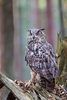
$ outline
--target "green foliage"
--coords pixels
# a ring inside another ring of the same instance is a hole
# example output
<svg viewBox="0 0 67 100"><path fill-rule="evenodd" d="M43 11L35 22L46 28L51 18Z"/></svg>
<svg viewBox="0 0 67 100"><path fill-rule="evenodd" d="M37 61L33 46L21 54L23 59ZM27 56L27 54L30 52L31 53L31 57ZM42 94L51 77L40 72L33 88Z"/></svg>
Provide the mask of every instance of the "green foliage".
<svg viewBox="0 0 67 100"><path fill-rule="evenodd" d="M58 83L63 83L63 85L66 80L65 78L67 74L66 75L67 71L67 37L66 37L62 40L59 33L57 35L57 47L56 52L58 56L57 57L58 64L59 68L59 72L60 72L59 76L56 81Z"/></svg>
<svg viewBox="0 0 67 100"><path fill-rule="evenodd" d="M46 7L46 0L38 0L38 3L39 9L44 10Z"/></svg>
<svg viewBox="0 0 67 100"><path fill-rule="evenodd" d="M57 33L57 47L56 52L58 55L59 57L61 54L61 52L63 48L63 42L61 38L60 39L60 35L61 34Z"/></svg>

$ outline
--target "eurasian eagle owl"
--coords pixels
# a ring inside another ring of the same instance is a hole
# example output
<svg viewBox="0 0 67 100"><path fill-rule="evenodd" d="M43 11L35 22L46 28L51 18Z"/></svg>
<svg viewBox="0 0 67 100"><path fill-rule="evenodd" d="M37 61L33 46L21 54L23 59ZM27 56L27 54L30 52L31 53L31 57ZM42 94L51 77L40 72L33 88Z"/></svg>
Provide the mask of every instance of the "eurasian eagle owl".
<svg viewBox="0 0 67 100"><path fill-rule="evenodd" d="M56 56L54 51L51 45L47 42L45 34L44 35L43 29L30 29L29 31L28 29L27 36L27 43L28 43L27 45L25 59L27 63L30 67L32 72L32 79L26 84L28 85L32 84L35 80L38 80L41 84L42 85L48 90L47 87L49 87L54 88L55 84L55 79L58 75L59 73L57 64L56 60Z"/></svg>

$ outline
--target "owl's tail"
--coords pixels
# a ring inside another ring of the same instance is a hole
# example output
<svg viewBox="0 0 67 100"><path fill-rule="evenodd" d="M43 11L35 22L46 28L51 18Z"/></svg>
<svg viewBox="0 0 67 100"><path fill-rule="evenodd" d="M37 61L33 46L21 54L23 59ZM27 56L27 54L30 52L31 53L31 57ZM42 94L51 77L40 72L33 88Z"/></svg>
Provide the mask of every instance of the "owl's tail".
<svg viewBox="0 0 67 100"><path fill-rule="evenodd" d="M55 79L54 78L49 81L50 80L48 80L43 77L41 77L40 84L42 87L49 91L53 91L53 90L55 86Z"/></svg>

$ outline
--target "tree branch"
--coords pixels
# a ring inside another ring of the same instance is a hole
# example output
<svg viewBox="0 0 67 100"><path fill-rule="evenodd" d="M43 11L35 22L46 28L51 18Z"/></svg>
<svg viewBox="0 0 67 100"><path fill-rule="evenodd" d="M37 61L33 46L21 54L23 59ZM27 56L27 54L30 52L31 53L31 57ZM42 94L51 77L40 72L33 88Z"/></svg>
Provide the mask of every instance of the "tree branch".
<svg viewBox="0 0 67 100"><path fill-rule="evenodd" d="M43 89L37 82L34 86L30 86L30 88L26 90L25 89L24 85L23 87L21 87L13 81L5 76L0 70L0 83L1 81L0 85L0 89L1 87L2 89L3 85L11 91L11 95L12 93L14 97L20 100L62 100L60 97L52 93L50 93L45 89ZM8 100L10 100L9 98ZM13 100L15 100L14 98ZM1 84L1 83L2 83L3 84ZM12 99L11 98L11 100L12 100Z"/></svg>
<svg viewBox="0 0 67 100"><path fill-rule="evenodd" d="M1 71L0 74L0 79L7 88L11 91L12 91L12 92L18 99L23 100L33 100L32 96L30 94L24 93L22 89L14 82L10 79L5 76Z"/></svg>

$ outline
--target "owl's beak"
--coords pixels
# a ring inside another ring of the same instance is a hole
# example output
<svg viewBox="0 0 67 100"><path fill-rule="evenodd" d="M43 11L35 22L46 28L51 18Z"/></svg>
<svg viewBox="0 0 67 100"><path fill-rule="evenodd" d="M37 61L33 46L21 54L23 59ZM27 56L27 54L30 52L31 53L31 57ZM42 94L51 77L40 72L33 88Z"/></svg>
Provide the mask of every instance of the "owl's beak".
<svg viewBox="0 0 67 100"><path fill-rule="evenodd" d="M33 36L33 39L35 39L35 36Z"/></svg>

